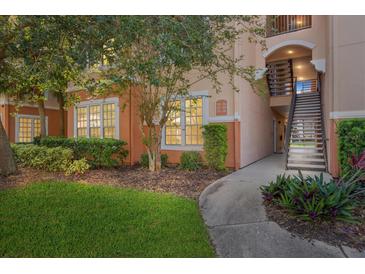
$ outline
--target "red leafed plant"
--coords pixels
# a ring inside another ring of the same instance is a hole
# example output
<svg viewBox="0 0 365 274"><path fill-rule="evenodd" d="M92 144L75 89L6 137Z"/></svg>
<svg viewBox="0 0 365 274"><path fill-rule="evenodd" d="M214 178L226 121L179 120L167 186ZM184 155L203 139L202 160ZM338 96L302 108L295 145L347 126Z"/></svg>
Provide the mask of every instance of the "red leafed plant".
<svg viewBox="0 0 365 274"><path fill-rule="evenodd" d="M358 156L353 155L352 158L352 166L355 168L365 170L365 150Z"/></svg>

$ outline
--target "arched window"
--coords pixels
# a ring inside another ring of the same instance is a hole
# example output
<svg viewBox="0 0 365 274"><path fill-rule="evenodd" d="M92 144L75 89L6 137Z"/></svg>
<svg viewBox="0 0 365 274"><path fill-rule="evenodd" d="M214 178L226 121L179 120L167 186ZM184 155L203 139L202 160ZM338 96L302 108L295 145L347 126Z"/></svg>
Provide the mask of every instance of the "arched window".
<svg viewBox="0 0 365 274"><path fill-rule="evenodd" d="M223 99L221 99L216 101L216 116L222 116L227 115L227 101Z"/></svg>

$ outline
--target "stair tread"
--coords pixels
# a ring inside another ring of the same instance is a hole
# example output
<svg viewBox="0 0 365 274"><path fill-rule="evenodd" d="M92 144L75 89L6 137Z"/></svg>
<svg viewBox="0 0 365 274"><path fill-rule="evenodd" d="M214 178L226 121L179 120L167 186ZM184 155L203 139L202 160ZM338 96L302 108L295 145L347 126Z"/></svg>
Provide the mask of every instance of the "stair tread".
<svg viewBox="0 0 365 274"><path fill-rule="evenodd" d="M296 162L312 162L321 163L325 163L325 162L324 158L311 158L305 157L301 158L297 157L290 157L289 156L288 161L291 161L291 163Z"/></svg>
<svg viewBox="0 0 365 274"><path fill-rule="evenodd" d="M288 167L297 168L312 168L321 169L325 170L325 165L308 164L300 164L288 163L287 165Z"/></svg>
<svg viewBox="0 0 365 274"><path fill-rule="evenodd" d="M319 156L324 157L324 154L322 153L305 152L298 152L292 151L290 152L289 150L289 155L293 155L297 156L295 155L306 156L310 156L314 157L315 156Z"/></svg>
<svg viewBox="0 0 365 274"><path fill-rule="evenodd" d="M289 149L293 149L298 150L298 149L303 150L301 149L308 150L323 150L323 149L322 145L321 147L307 146L291 146L291 143L289 146Z"/></svg>
<svg viewBox="0 0 365 274"><path fill-rule="evenodd" d="M313 137L292 137L289 139L294 140L304 140L302 141L311 140L318 140L322 141L322 137L315 138Z"/></svg>

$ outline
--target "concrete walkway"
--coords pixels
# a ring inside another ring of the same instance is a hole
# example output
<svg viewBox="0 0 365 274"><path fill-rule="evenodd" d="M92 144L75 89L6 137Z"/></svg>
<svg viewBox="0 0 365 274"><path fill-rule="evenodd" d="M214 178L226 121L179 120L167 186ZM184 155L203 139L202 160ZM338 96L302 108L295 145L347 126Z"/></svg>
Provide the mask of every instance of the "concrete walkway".
<svg viewBox="0 0 365 274"><path fill-rule="evenodd" d="M310 241L296 237L272 221L268 221L262 201L259 187L275 179L277 175L282 173L297 174L297 171L284 171L284 155L275 154L220 179L206 188L201 195L199 200L200 208L219 257L365 257L365 253L360 253L353 249L345 247L335 247L319 241ZM313 172L303 172L303 174L313 175ZM325 174L328 180L330 175Z"/></svg>

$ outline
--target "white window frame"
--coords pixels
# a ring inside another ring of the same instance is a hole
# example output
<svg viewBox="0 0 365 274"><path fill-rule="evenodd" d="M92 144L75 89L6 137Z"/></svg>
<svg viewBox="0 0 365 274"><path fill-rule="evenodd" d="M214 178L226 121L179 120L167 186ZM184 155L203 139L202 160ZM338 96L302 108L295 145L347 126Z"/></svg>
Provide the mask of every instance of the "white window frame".
<svg viewBox="0 0 365 274"><path fill-rule="evenodd" d="M22 118L29 118L33 120L36 119L40 119L40 117L41 116L37 115L18 114L17 113L15 120L15 139L17 144L19 141L19 130L20 126L19 119ZM32 139L31 143L34 139L34 121L32 121L31 134ZM48 135L48 116L45 116L46 126L46 135Z"/></svg>
<svg viewBox="0 0 365 274"><path fill-rule="evenodd" d="M80 102L80 103L75 105L74 108L74 137L77 138L77 109L82 107L86 107L87 123L87 133L86 137L90 139L90 115L89 117L90 106L94 106L99 105L100 107L100 138L103 139L104 137L104 130L103 109L103 105L106 104L115 104L115 139L119 139L120 137L119 126L119 98L117 97L110 97L112 98L99 99L84 101Z"/></svg>
<svg viewBox="0 0 365 274"><path fill-rule="evenodd" d="M202 124L205 125L208 123L209 113L209 91L193 91L188 93L190 95L177 97L176 100L180 100L181 108L181 121L180 125L181 129L181 144L172 144L166 145L166 127L164 127L162 132L161 149L164 150L190 151L203 151L203 145L186 145L186 125L185 104L185 100L189 98L197 98L202 97L202 105L203 119Z"/></svg>

